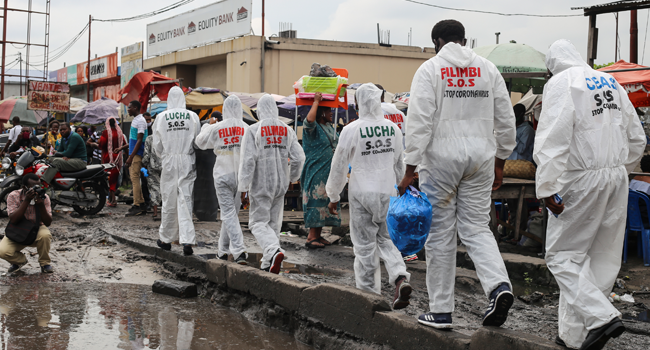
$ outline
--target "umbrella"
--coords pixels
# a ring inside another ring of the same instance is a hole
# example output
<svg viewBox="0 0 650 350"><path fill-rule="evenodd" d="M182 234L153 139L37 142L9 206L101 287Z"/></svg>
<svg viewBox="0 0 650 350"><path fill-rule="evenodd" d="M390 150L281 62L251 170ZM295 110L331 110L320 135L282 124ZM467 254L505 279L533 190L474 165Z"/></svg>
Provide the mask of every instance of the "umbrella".
<svg viewBox="0 0 650 350"><path fill-rule="evenodd" d="M75 114L88 104L88 102L84 100L78 98L70 97L70 112Z"/></svg>
<svg viewBox="0 0 650 350"><path fill-rule="evenodd" d="M650 106L650 70L638 70L634 71L609 73L624 87L628 94L628 97L635 107L646 107ZM612 65L597 70L605 71L640 68L647 68L647 67L632 63L629 63L623 60L620 60Z"/></svg>
<svg viewBox="0 0 650 350"><path fill-rule="evenodd" d="M212 108L223 105L224 100L222 95L219 89L205 88L199 88L192 90L189 94L185 95L186 104L187 108L194 109L207 109Z"/></svg>
<svg viewBox="0 0 650 350"><path fill-rule="evenodd" d="M547 68L545 62L545 55L530 46L524 44L510 43L490 45L476 48L474 50L478 55L483 57L495 64L501 73L517 73L540 72L547 72ZM535 93L542 93L543 87L545 83L545 79L541 78L514 78L506 80L511 84L511 91L526 93L532 85Z"/></svg>
<svg viewBox="0 0 650 350"><path fill-rule="evenodd" d="M77 113L70 121L74 123L79 123L79 122L87 124L95 125L104 123L109 117L113 117L119 119L118 115L119 105L116 101L102 96L102 98L88 104Z"/></svg>
<svg viewBox="0 0 650 350"><path fill-rule="evenodd" d="M20 118L22 124L20 125L36 127L40 121L47 118L47 111L41 111L27 110L27 96L16 96L0 101L0 121L6 122L16 116Z"/></svg>

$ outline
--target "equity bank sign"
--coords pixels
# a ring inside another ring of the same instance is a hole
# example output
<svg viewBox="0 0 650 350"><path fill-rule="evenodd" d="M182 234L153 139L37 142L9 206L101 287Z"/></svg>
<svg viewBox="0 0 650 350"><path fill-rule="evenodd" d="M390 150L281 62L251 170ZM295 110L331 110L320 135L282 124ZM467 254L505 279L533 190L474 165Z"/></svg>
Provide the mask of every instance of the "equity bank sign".
<svg viewBox="0 0 650 350"><path fill-rule="evenodd" d="M252 0L226 0L199 8L164 20L147 25L147 56L149 57L188 48L202 45L244 35L250 33L251 21L250 10L252 6Z"/></svg>

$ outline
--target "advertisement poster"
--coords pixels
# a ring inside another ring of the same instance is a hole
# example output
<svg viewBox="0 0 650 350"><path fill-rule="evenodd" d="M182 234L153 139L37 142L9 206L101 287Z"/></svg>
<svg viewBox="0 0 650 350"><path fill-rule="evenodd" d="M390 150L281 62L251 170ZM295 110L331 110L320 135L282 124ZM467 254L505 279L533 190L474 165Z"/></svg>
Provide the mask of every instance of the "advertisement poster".
<svg viewBox="0 0 650 350"><path fill-rule="evenodd" d="M40 110L54 112L60 112L65 113L69 111L70 105L70 89L68 83L58 82L47 82L28 80L28 98L27 109L32 110Z"/></svg>
<svg viewBox="0 0 650 350"><path fill-rule="evenodd" d="M121 82L120 86L122 87L126 86L126 85L135 74L143 71L143 42L141 42L122 48L121 49Z"/></svg>
<svg viewBox="0 0 650 350"><path fill-rule="evenodd" d="M252 1L248 0L227 0L208 5L158 22L147 24L147 56L151 57L188 48L239 36L250 33Z"/></svg>

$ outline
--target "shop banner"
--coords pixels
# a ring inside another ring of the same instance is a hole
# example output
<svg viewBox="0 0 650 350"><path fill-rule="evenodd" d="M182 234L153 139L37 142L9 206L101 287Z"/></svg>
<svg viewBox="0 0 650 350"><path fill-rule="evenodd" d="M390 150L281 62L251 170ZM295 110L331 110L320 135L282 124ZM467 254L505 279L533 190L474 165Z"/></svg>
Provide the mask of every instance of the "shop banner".
<svg viewBox="0 0 650 350"><path fill-rule="evenodd" d="M113 77L117 77L117 52L90 61L90 82L95 81L101 79Z"/></svg>
<svg viewBox="0 0 650 350"><path fill-rule="evenodd" d="M68 84L73 85L77 85L77 65L67 66L67 80Z"/></svg>
<svg viewBox="0 0 650 350"><path fill-rule="evenodd" d="M122 87L126 86L129 81L135 74L143 71L143 42L141 42L122 48L121 49L121 82L120 86Z"/></svg>
<svg viewBox="0 0 650 350"><path fill-rule="evenodd" d="M93 89L93 101L96 101L104 97L117 101L122 97L119 95L120 87L119 83L114 85L110 85L95 87Z"/></svg>
<svg viewBox="0 0 650 350"><path fill-rule="evenodd" d="M28 80L28 96L27 110L40 110L54 112L60 112L65 113L69 111L70 107L70 89L68 83L58 82L47 82Z"/></svg>
<svg viewBox="0 0 650 350"><path fill-rule="evenodd" d="M157 22L147 25L147 56L151 57L188 48L239 36L250 33L251 25L251 18L252 0L226 0L209 5Z"/></svg>

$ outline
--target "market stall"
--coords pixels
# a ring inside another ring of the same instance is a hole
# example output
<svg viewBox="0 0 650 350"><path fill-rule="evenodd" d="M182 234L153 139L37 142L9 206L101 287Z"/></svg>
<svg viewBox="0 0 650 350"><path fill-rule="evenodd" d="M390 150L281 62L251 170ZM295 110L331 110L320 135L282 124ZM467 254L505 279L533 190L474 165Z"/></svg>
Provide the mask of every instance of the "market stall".
<svg viewBox="0 0 650 350"><path fill-rule="evenodd" d="M631 101L635 107L650 107L650 67L649 67L627 62L623 60L619 60L619 61L609 66L597 70L611 74L626 90Z"/></svg>

